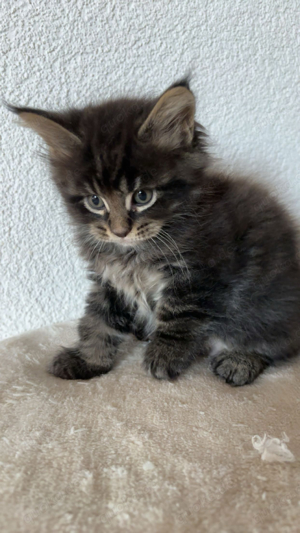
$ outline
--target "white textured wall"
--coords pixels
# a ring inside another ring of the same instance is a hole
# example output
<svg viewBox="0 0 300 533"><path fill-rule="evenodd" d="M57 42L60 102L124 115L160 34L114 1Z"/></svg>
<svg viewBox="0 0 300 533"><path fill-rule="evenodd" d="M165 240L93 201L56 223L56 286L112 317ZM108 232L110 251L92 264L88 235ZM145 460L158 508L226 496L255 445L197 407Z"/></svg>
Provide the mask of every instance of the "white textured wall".
<svg viewBox="0 0 300 533"><path fill-rule="evenodd" d="M214 151L229 165L241 171L272 182L278 195L282 191L296 214L300 205L299 60L299 5L298 0L88 0L9 0L1 2L1 96L11 103L57 109L72 105L81 105L107 97L128 94L158 93L191 68L193 75L192 87L198 100L197 117L210 131L215 144ZM15 125L14 118L1 107L0 128L1 150L0 166L1 194L1 312L0 335L4 337L49 323L79 316L83 309L85 288L84 268L74 249L59 197L51 184L47 167L36 155L42 144L34 134Z"/></svg>

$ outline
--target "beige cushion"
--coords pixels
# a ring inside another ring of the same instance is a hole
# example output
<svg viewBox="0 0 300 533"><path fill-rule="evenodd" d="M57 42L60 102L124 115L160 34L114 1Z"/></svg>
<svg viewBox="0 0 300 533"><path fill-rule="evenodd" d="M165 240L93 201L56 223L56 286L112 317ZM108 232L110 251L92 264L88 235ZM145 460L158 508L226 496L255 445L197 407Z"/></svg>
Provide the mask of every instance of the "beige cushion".
<svg viewBox="0 0 300 533"><path fill-rule="evenodd" d="M269 370L252 385L241 388L231 388L211 374L205 361L195 366L175 383L157 381L147 375L141 367L141 355L137 352L127 356L108 375L88 381L63 381L46 373L46 366L61 344L69 345L75 339L74 324L61 324L26 334L0 343L1 420L0 461L0 530L6 533L28 532L33 533L63 532L198 533L295 533L300 531L300 434L299 427L300 405L300 360ZM288 448L295 456L295 462L265 462L252 444L252 436L268 434L281 439L284 431L289 438Z"/></svg>

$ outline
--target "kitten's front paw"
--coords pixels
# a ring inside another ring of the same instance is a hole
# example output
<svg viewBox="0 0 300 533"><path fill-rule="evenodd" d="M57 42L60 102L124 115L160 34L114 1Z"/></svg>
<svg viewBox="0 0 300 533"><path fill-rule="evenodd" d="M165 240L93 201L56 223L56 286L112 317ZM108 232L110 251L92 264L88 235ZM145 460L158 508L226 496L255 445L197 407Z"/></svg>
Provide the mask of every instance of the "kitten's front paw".
<svg viewBox="0 0 300 533"><path fill-rule="evenodd" d="M146 370L150 371L153 376L158 379L176 379L180 375L183 370L189 366L189 362L182 357L180 357L173 351L172 347L170 347L153 342L148 347L145 355L144 364Z"/></svg>
<svg viewBox="0 0 300 533"><path fill-rule="evenodd" d="M64 379L69 379L73 380L76 379L90 379L110 371L112 367L91 366L82 358L79 350L75 348L64 348L53 360L50 365L48 371L57 377Z"/></svg>
<svg viewBox="0 0 300 533"><path fill-rule="evenodd" d="M211 359L210 366L214 373L223 379L229 384L233 386L241 386L252 383L257 376L263 371L267 364L257 356L250 354L243 354L232 352L222 352Z"/></svg>

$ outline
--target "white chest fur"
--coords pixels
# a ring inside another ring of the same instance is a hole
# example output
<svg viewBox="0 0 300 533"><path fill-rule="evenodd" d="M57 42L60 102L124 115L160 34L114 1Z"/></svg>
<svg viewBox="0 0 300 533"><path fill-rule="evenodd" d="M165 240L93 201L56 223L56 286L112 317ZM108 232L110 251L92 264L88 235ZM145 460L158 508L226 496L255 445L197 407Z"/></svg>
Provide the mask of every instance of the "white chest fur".
<svg viewBox="0 0 300 533"><path fill-rule="evenodd" d="M117 290L122 292L126 300L129 305L137 305L137 313L145 318L148 324L147 328L149 332L155 328L155 314L153 308L159 301L166 283L163 273L151 265L138 261L135 257L131 260L123 260L119 258L105 258L97 264L97 272L101 275L103 282L109 282Z"/></svg>

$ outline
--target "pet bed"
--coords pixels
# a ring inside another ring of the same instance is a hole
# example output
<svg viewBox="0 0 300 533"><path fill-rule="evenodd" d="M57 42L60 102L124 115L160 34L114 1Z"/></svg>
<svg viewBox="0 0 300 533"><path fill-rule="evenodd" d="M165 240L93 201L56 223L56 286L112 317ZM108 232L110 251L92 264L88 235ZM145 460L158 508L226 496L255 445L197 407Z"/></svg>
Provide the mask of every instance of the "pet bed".
<svg viewBox="0 0 300 533"><path fill-rule="evenodd" d="M128 349L131 353L120 361L112 372L90 381L64 381L49 375L45 369L60 345L70 345L76 338L75 323L52 326L3 341L0 345L1 420L0 459L0 530L6 533L99 533L297 533L300 528L300 358L280 367L269 369L250 386L232 389L209 372L206 360L196 364L176 382L158 381L147 375L142 367L140 349Z"/></svg>

